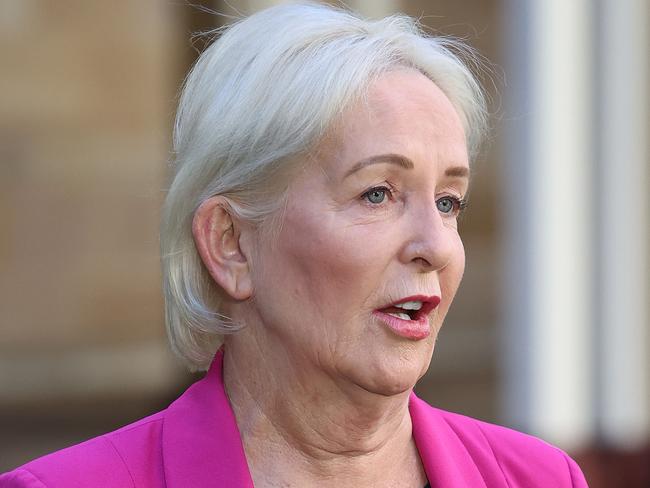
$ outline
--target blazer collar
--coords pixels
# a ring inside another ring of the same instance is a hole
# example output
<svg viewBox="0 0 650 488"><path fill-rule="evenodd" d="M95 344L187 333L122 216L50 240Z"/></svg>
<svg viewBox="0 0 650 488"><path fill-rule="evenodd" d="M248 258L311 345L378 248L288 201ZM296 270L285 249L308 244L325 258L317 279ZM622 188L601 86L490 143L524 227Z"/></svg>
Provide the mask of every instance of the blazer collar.
<svg viewBox="0 0 650 488"><path fill-rule="evenodd" d="M204 378L193 385L166 410L162 436L163 450L163 460L166 483L168 488L197 488L221 486L253 488L253 484L247 463L238 427L223 385L222 375L223 349L219 349L207 374Z"/></svg>
<svg viewBox="0 0 650 488"><path fill-rule="evenodd" d="M477 466L476 462L472 457L460 437L445 419L441 410L432 407L412 393L410 397L409 408L412 422L413 436L428 479L432 487L459 488L465 488L469 486L475 488L487 487L486 483Z"/></svg>
<svg viewBox="0 0 650 488"><path fill-rule="evenodd" d="M191 387L166 410L162 436L163 460L166 483L168 488L227 486L247 488L254 488L236 421L224 388L222 374L223 348L218 351L206 376ZM409 407L413 428L413 436L431 486L448 488L485 487L485 482L463 443L438 410L431 407L411 393Z"/></svg>

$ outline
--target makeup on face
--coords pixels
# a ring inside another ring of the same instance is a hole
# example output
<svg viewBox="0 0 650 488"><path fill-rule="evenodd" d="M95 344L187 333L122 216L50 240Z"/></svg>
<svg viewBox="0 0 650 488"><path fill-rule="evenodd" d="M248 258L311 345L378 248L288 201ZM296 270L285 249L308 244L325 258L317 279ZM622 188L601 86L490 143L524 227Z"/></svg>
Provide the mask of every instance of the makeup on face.
<svg viewBox="0 0 650 488"><path fill-rule="evenodd" d="M277 344L278 356L300 371L324 372L327 378L384 395L407 391L426 372L437 335L460 282L464 268L464 249L455 224L468 183L469 167L462 124L449 100L436 85L419 73L406 71L384 75L370 88L368 103L350 108L341 121L338 133L323 143L315 153L313 164L307 165L291 183L277 240L272 247L260 242L253 268L254 288L261 291L252 303L264 344Z"/></svg>
<svg viewBox="0 0 650 488"><path fill-rule="evenodd" d="M406 297L390 305L374 311L374 315L380 319L392 332L401 337L412 340L421 340L426 338L431 334L430 314L439 304L442 299L438 296L432 296L416 295L414 296Z"/></svg>

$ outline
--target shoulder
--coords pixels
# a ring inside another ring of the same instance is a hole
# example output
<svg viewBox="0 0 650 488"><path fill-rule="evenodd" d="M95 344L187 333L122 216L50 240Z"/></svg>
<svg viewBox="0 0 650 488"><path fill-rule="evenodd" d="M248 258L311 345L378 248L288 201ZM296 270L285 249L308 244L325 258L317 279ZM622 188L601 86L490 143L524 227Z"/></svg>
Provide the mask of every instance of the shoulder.
<svg viewBox="0 0 650 488"><path fill-rule="evenodd" d="M508 487L530 487L545 486L582 488L588 486L576 462L560 449L538 438L512 429L432 407L417 398L422 416L429 417L449 429L450 435L459 441L481 473L497 472Z"/></svg>
<svg viewBox="0 0 650 488"><path fill-rule="evenodd" d="M476 446L483 445L482 449L488 448L487 455L493 455L506 477L512 479L530 479L531 477L557 480L558 484L552 486L560 486L559 481L569 481L568 486L580 487L587 486L581 471L573 459L560 449L538 438L509 428L453 413L440 411L447 422L465 442L469 446Z"/></svg>
<svg viewBox="0 0 650 488"><path fill-rule="evenodd" d="M161 441L164 416L164 410L120 429L34 460L10 472L0 475L0 488L44 488L94 486L113 487L156 486L155 480L162 480L162 445ZM148 480L144 485L140 480Z"/></svg>

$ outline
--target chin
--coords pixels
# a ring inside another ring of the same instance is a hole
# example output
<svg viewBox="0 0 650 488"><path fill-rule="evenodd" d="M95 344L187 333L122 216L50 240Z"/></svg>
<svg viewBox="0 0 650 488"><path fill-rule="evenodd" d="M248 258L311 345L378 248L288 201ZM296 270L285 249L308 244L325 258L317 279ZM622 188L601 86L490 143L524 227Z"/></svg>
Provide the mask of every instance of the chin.
<svg viewBox="0 0 650 488"><path fill-rule="evenodd" d="M430 354L425 358L411 351L411 354L390 360L383 360L378 365L376 360L365 363L357 362L355 372L351 377L356 385L371 393L388 397L403 394L411 391L417 382L427 370L430 360Z"/></svg>
<svg viewBox="0 0 650 488"><path fill-rule="evenodd" d="M416 382L403 379L400 381L377 381L367 385L359 385L369 392L378 395L389 397L395 396L410 392L414 387Z"/></svg>

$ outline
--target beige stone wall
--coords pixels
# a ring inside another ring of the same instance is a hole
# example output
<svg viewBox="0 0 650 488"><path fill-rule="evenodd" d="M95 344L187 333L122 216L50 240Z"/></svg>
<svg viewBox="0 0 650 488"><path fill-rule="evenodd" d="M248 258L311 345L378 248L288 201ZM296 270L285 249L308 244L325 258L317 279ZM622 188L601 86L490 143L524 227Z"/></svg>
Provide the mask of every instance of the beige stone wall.
<svg viewBox="0 0 650 488"><path fill-rule="evenodd" d="M95 398L123 398L125 404L112 405L116 416L130 404L161 397L178 388L179 370L164 341L157 234L159 208L165 185L170 129L175 93L184 64L181 42L182 30L167 2L154 0L86 1L11 0L0 3L0 223L0 433L0 471L18 457L16 445L7 435L8 424L23 423L26 428L57 410L78 416L93 415L83 409ZM27 432L20 432L18 438L30 437Z"/></svg>
<svg viewBox="0 0 650 488"><path fill-rule="evenodd" d="M167 350L164 335L157 235L159 212L165 186L170 133L177 87L194 55L188 40L190 31L214 26L216 19L178 3L161 0L119 0L111 2L62 0L10 0L0 3L0 311L0 472L32 457L116 427L163 406L189 381ZM466 280L441 336L430 373L420 385L420 393L435 404L488 419L496 417L496 298L499 268L496 252L494 157L495 145L484 161L477 166L470 208L462 224L468 255ZM403 10L446 32L467 37L481 52L497 62L498 6L496 0L478 2L469 0L429 2L403 0ZM242 11L251 11L251 4L232 0L228 3ZM231 15L233 10L214 2L199 2Z"/></svg>

